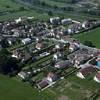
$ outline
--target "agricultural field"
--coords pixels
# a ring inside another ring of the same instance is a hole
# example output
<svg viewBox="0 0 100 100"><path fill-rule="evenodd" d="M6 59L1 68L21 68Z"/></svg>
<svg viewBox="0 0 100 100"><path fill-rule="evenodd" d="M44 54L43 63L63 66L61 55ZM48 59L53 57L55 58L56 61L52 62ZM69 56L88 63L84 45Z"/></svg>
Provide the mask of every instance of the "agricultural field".
<svg viewBox="0 0 100 100"><path fill-rule="evenodd" d="M84 43L84 41L88 41L86 40L92 41L94 45L98 48L100 48L100 28L98 28L93 30L80 34L74 35L74 38L78 39L79 41L80 39L80 42Z"/></svg>
<svg viewBox="0 0 100 100"><path fill-rule="evenodd" d="M32 10L26 6L20 4L16 2L14 1L16 0L8 0L10 1L6 0L0 0L0 21L10 20L23 16L33 16L38 19L44 19L42 18L47 19L48 17L49 16L45 13L38 13L37 11L33 10Z"/></svg>
<svg viewBox="0 0 100 100"><path fill-rule="evenodd" d="M87 0L83 1L84 0L62 0L64 1L60 0L22 0L20 1L24 1L23 4L25 4L25 1L27 3L32 7L38 9L42 11L49 11L49 10L53 12L53 13L57 13L61 14L59 13L66 15L72 14L73 16L78 15L76 16L94 17L92 16L100 18L99 15L99 10L100 12L99 5L100 4L99 0L90 0L92 1Z"/></svg>
<svg viewBox="0 0 100 100"><path fill-rule="evenodd" d="M11 20L19 17L24 15L25 16L33 16L37 19L42 20L46 20L50 18L51 16L48 15L48 11L52 11L53 12L53 16L58 16L67 18L71 18L79 21L82 21L89 18L93 18L93 16L83 16L82 14L82 17L80 13L80 15L78 14L76 14L72 12L68 13L70 12L65 12L61 10L62 11L55 9L51 9L53 8L37 5L35 7L34 3L32 6L27 4L27 1L26 3L22 3L18 2L19 0L16 3L16 0L8 0L10 1L5 0L1 0L0 3L0 21L7 20ZM49 5L55 7L56 5L59 9L59 7L65 7L70 5L66 3L67 2L63 0L62 2L58 0L40 0L41 2L45 2ZM26 1L28 0L24 0ZM97 18L99 18L98 16Z"/></svg>

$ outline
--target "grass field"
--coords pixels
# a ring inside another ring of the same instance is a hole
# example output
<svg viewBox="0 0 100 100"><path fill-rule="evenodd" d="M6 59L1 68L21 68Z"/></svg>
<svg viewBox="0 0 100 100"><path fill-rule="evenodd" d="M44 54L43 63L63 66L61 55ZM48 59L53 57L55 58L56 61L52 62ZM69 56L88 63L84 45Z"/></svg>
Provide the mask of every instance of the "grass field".
<svg viewBox="0 0 100 100"><path fill-rule="evenodd" d="M88 32L83 33L76 35L74 35L74 39L75 38L81 41L82 43L87 40L92 41L94 45L98 48L100 48L100 28L97 28Z"/></svg>
<svg viewBox="0 0 100 100"><path fill-rule="evenodd" d="M57 95L55 95L52 93L51 93L47 90L40 93L36 90L38 89L33 88L28 84L22 82L15 78L12 78L12 79L2 75L0 75L0 100L41 100L39 99L44 100L55 100L56 96Z"/></svg>

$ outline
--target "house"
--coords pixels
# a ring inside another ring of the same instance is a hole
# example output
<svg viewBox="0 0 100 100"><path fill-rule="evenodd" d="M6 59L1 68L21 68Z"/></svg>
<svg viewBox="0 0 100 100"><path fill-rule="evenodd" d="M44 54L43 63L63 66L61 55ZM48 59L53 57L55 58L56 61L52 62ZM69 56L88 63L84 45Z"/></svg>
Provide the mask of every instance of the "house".
<svg viewBox="0 0 100 100"><path fill-rule="evenodd" d="M19 49L15 50L12 52L12 57L13 57L22 61L22 62L26 62L32 58L30 54L26 51Z"/></svg>
<svg viewBox="0 0 100 100"><path fill-rule="evenodd" d="M45 79L41 81L37 84L37 87L40 89L42 89L48 86L49 84L47 80L48 79Z"/></svg>
<svg viewBox="0 0 100 100"><path fill-rule="evenodd" d="M22 80L26 80L30 77L31 73L32 72L22 71L18 73L18 77Z"/></svg>
<svg viewBox="0 0 100 100"><path fill-rule="evenodd" d="M82 29L82 25L79 23L75 23L77 24L73 24L68 27L68 34L73 34L77 33Z"/></svg>
<svg viewBox="0 0 100 100"><path fill-rule="evenodd" d="M93 22L89 20L87 20L82 23L82 28L87 29L92 27L93 26Z"/></svg>
<svg viewBox="0 0 100 100"><path fill-rule="evenodd" d="M90 65L86 67L79 70L79 72L77 72L77 77L82 78L80 79L85 79L87 75L89 75L93 73L94 72L96 72L96 69L92 66Z"/></svg>
<svg viewBox="0 0 100 100"><path fill-rule="evenodd" d="M37 43L36 45L36 49L40 50L44 48L44 44L42 43Z"/></svg>
<svg viewBox="0 0 100 100"><path fill-rule="evenodd" d="M31 39L29 38L24 38L26 39L22 39L22 43L25 45L26 44L31 43Z"/></svg>
<svg viewBox="0 0 100 100"><path fill-rule="evenodd" d="M58 76L54 73L50 72L47 76L47 80L50 82L54 82L58 80Z"/></svg>
<svg viewBox="0 0 100 100"><path fill-rule="evenodd" d="M50 23L56 25L60 24L60 18L58 17L53 17L55 18L50 18Z"/></svg>
<svg viewBox="0 0 100 100"><path fill-rule="evenodd" d="M16 43L16 38L8 38L7 41L10 46Z"/></svg>
<svg viewBox="0 0 100 100"><path fill-rule="evenodd" d="M67 68L72 66L72 65L71 61L67 60L63 61L60 61L55 64L55 67L59 69L62 69Z"/></svg>
<svg viewBox="0 0 100 100"><path fill-rule="evenodd" d="M99 83L100 83L100 73L99 73L95 75L94 80Z"/></svg>
<svg viewBox="0 0 100 100"><path fill-rule="evenodd" d="M59 52L57 52L57 53L53 55L53 60L57 60L62 58L62 54Z"/></svg>
<svg viewBox="0 0 100 100"><path fill-rule="evenodd" d="M15 37L19 37L21 34L19 30L17 29L13 29L10 31L14 34L11 36Z"/></svg>
<svg viewBox="0 0 100 100"><path fill-rule="evenodd" d="M37 42L39 43L43 41L42 37L37 37L36 39L36 43Z"/></svg>
<svg viewBox="0 0 100 100"><path fill-rule="evenodd" d="M62 43L57 44L55 45L55 49L60 50L64 49L64 44Z"/></svg>
<svg viewBox="0 0 100 100"><path fill-rule="evenodd" d="M79 49L79 44L75 43L71 43L69 47L69 51L72 52L78 49Z"/></svg>
<svg viewBox="0 0 100 100"><path fill-rule="evenodd" d="M24 63L32 59L32 56L30 55L31 54L26 51L25 50L22 54L21 60L23 64Z"/></svg>
<svg viewBox="0 0 100 100"><path fill-rule="evenodd" d="M79 54L75 55L75 57L74 62L76 67L79 65L86 63L91 57L90 55L84 54Z"/></svg>
<svg viewBox="0 0 100 100"><path fill-rule="evenodd" d="M55 46L56 49L60 49L60 45L58 44L56 45Z"/></svg>
<svg viewBox="0 0 100 100"><path fill-rule="evenodd" d="M13 50L12 55L12 57L19 59L21 58L21 50L17 49L18 50Z"/></svg>

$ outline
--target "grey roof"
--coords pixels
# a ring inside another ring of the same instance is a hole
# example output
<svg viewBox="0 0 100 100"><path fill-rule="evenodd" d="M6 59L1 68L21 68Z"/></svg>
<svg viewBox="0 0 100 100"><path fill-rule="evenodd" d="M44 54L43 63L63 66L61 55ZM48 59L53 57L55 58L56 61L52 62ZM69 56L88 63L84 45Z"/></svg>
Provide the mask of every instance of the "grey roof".
<svg viewBox="0 0 100 100"><path fill-rule="evenodd" d="M58 64L60 68L66 68L71 66L72 65L71 61L67 60L65 61L61 61L56 63L57 66Z"/></svg>

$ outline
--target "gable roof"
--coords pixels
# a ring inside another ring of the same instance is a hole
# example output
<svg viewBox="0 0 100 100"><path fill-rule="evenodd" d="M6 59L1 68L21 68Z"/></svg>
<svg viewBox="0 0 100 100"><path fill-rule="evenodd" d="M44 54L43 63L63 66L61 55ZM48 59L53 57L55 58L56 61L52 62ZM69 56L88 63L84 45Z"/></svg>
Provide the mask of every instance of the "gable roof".
<svg viewBox="0 0 100 100"><path fill-rule="evenodd" d="M38 83L38 87L41 89L42 89L49 85L47 80L46 79L42 80L42 81Z"/></svg>
<svg viewBox="0 0 100 100"><path fill-rule="evenodd" d="M78 71L82 73L82 75L87 76L87 75L92 73L96 71L94 67L90 66L83 68Z"/></svg>
<svg viewBox="0 0 100 100"><path fill-rule="evenodd" d="M51 72L46 76L52 79L54 81L56 81L58 78L58 76L54 73Z"/></svg>
<svg viewBox="0 0 100 100"><path fill-rule="evenodd" d="M69 67L73 64L68 60L64 61L61 61L56 63L55 67L58 66L60 68L64 68Z"/></svg>

